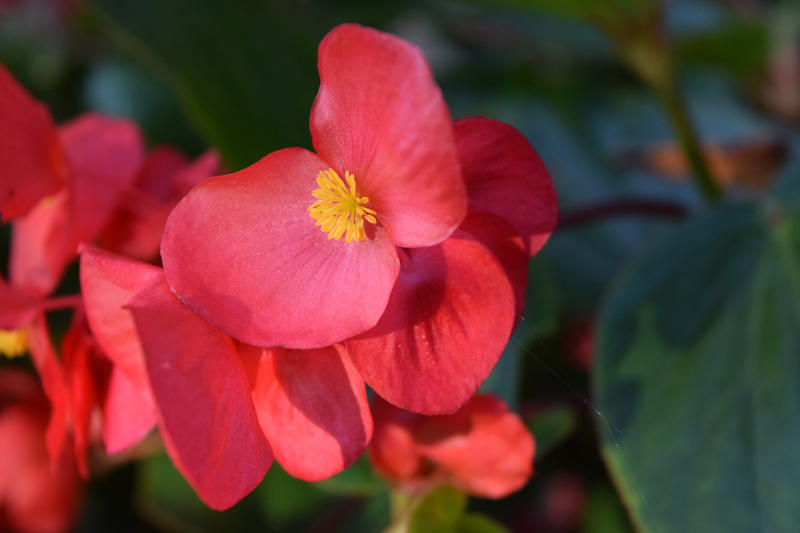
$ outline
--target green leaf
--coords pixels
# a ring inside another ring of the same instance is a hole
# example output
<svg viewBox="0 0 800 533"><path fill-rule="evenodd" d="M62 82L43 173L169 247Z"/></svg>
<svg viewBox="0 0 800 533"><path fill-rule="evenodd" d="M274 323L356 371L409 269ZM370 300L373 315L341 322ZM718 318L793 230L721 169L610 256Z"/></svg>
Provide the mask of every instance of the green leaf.
<svg viewBox="0 0 800 533"><path fill-rule="evenodd" d="M646 252L633 266L611 294L601 316L594 380L597 407L608 422L598 420L603 455L640 529L649 532L765 532L776 533L796 531L800 516L795 496L800 492L800 387L797 378L800 370L800 212L774 205L767 213L755 207L723 206L683 226Z"/></svg>
<svg viewBox="0 0 800 533"><path fill-rule="evenodd" d="M331 496L322 491L314 485L295 478L286 473L277 463L273 464L262 482L256 489L253 494L260 503L260 507L268 523L277 527L284 527L306 520L318 513L321 506L331 500Z"/></svg>
<svg viewBox="0 0 800 533"><path fill-rule="evenodd" d="M219 149L233 171L247 166L272 151L289 146L310 146L308 117L318 86L316 67L316 49L325 29L307 19L301 5L295 2L252 0L93 0L89 3L109 25L112 37L125 49L167 77L177 92L192 122L209 143Z"/></svg>
<svg viewBox="0 0 800 533"><path fill-rule="evenodd" d="M536 460L539 461L560 444L577 428L577 416L573 409L567 405L555 405L530 417L528 425L536 440Z"/></svg>
<svg viewBox="0 0 800 533"><path fill-rule="evenodd" d="M678 43L677 52L679 60L711 64L722 68L738 76L747 78L758 75L767 60L769 52L769 34L767 28L760 22L749 20L731 19L722 28L711 34L685 38Z"/></svg>
<svg viewBox="0 0 800 533"><path fill-rule="evenodd" d="M588 505L584 522L582 533L632 533L633 531L622 505L612 487L604 484L593 487L589 492Z"/></svg>
<svg viewBox="0 0 800 533"><path fill-rule="evenodd" d="M362 454L356 462L345 470L334 476L325 480L315 483L314 486L328 493L351 496L371 496L377 494L386 490L386 485L382 478L373 470L368 461L365 454Z"/></svg>
<svg viewBox="0 0 800 533"><path fill-rule="evenodd" d="M499 523L483 515L472 513L466 515L458 522L456 531L459 533L509 533L509 530Z"/></svg>
<svg viewBox="0 0 800 533"><path fill-rule="evenodd" d="M466 509L469 497L450 486L440 486L428 493L416 506L412 513L409 523L409 533L423 533L458 532L458 524Z"/></svg>

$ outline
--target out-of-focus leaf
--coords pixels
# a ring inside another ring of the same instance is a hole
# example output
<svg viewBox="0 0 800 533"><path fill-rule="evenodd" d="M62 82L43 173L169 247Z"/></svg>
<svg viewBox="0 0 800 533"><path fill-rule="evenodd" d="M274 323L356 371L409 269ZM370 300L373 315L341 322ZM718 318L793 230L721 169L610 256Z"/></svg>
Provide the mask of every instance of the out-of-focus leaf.
<svg viewBox="0 0 800 533"><path fill-rule="evenodd" d="M704 63L725 69L735 75L743 77L751 77L764 66L768 56L769 48L769 35L766 27L762 24L753 20L731 19L728 23L713 33L685 38L678 43L677 50L678 59L685 61Z"/></svg>
<svg viewBox="0 0 800 533"><path fill-rule="evenodd" d="M354 496L371 496L386 490L386 485L382 478L373 470L368 461L364 453L356 462L345 470L334 476L323 481L314 484L314 486L324 491L332 494Z"/></svg>
<svg viewBox="0 0 800 533"><path fill-rule="evenodd" d="M458 524L466 509L468 501L468 496L449 486L440 486L428 493L417 505L413 511L409 523L409 533L433 533L456 532Z"/></svg>
<svg viewBox="0 0 800 533"><path fill-rule="evenodd" d="M174 467L166 454L161 454L141 462L139 466L138 485L138 497L143 510L152 522L158 524L165 530L187 532L223 532L227 530L238 530L245 525L238 506L223 512L213 511L203 503L182 476Z"/></svg>
<svg viewBox="0 0 800 533"><path fill-rule="evenodd" d="M800 510L794 496L800 489L800 388L796 380L800 365L800 210L776 202L765 210L748 206L721 206L680 228L645 253L617 285L601 315L594 379L597 406L609 422L613 437L602 427L603 455L641 531L678 532L791 532L800 522Z"/></svg>
<svg viewBox="0 0 800 533"><path fill-rule="evenodd" d="M350 533L377 532L384 531L389 525L391 510L389 491L385 490L372 496L366 501L361 509L353 519L343 528L342 533Z"/></svg>
<svg viewBox="0 0 800 533"><path fill-rule="evenodd" d="M227 163L235 170L251 164L272 151L289 146L310 146L308 115L319 84L316 69L316 47L325 30L302 17L302 7L297 2L250 0L92 0L90 4L112 28L112 35L121 45L165 74L175 87L192 121L208 142L219 149Z"/></svg>
<svg viewBox="0 0 800 533"><path fill-rule="evenodd" d="M578 420L575 411L567 405L555 405L534 415L529 419L528 426L536 440L536 460L539 461L568 437L576 429Z"/></svg>
<svg viewBox="0 0 800 533"><path fill-rule="evenodd" d="M253 494L258 499L262 512L267 517L267 522L275 527L283 528L297 522L301 522L314 516L318 512L318 508L329 501L331 497L314 485L292 477L283 470L277 463L273 463L264 480L256 489Z"/></svg>
<svg viewBox="0 0 800 533"><path fill-rule="evenodd" d="M483 515L472 513L466 515L458 522L456 531L459 533L509 533L509 530L499 523Z"/></svg>
<svg viewBox="0 0 800 533"><path fill-rule="evenodd" d="M588 500L588 506L582 530L583 533L632 533L632 528L626 514L625 510L614 491L609 485L600 485L590 489Z"/></svg>

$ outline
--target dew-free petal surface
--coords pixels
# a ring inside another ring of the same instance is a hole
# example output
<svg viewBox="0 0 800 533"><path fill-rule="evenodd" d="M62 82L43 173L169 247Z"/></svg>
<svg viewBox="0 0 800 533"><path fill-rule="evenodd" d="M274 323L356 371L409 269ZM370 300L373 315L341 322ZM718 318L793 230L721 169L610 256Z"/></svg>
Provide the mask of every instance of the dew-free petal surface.
<svg viewBox="0 0 800 533"><path fill-rule="evenodd" d="M532 476L535 445L534 438L519 417L509 410L503 401L491 395L475 395L463 408L453 415L427 418L417 429L418 442L420 453L437 464L457 480L460 487L475 496L497 499L505 497L523 487ZM465 433L453 432L449 435L436 436L438 426L457 427L462 424L466 425Z"/></svg>
<svg viewBox="0 0 800 533"><path fill-rule="evenodd" d="M103 434L103 441L106 452L112 454L121 452L135 445L155 427L157 421L153 398L149 390L143 390L135 386L123 371L116 365L112 370L103 408L104 419Z"/></svg>
<svg viewBox="0 0 800 533"><path fill-rule="evenodd" d="M275 458L290 475L308 481L319 481L339 472L354 462L365 449L372 435L372 421L363 380L353 366L343 346L337 345L313 350L265 349L243 345L240 350L253 390L253 397L261 426L273 449Z"/></svg>
<svg viewBox="0 0 800 533"><path fill-rule="evenodd" d="M470 397L489 374L508 341L514 321L515 300L512 287L501 264L487 248L464 231L457 230L449 239L434 247L407 250L405 259L384 315L374 328L345 342L352 361L370 387L390 402L407 410L427 414L443 414L455 411Z"/></svg>
<svg viewBox="0 0 800 533"><path fill-rule="evenodd" d="M529 142L518 130L503 122L483 117L472 117L455 121L454 126L463 174L467 184L470 212L485 211L495 213L512 223L525 242L531 256L535 254L546 242L557 225L558 205L555 188L543 162Z"/></svg>
<svg viewBox="0 0 800 533"><path fill-rule="evenodd" d="M511 223L494 214L487 212L470 213L459 228L477 239L489 249L501 263L514 289L515 299L515 320L519 319L524 309L528 275L528 264L529 258L523 241Z"/></svg>
<svg viewBox="0 0 800 533"><path fill-rule="evenodd" d="M23 326L31 321L35 315L36 309L37 299L32 297L24 291L11 286L0 276L0 329L9 330L13 330Z"/></svg>
<svg viewBox="0 0 800 533"><path fill-rule="evenodd" d="M272 453L259 425L246 374L232 339L208 323L179 301L170 290L164 277L160 275L139 291L129 304L145 351L148 373L159 415L159 427L170 457L204 502L213 509L221 510L230 507L255 488L271 465Z"/></svg>
<svg viewBox="0 0 800 533"><path fill-rule="evenodd" d="M0 170L0 214L4 222L23 216L43 198L53 194L66 182L66 168L55 125L46 107L32 98L1 63L0 66Z"/></svg>
<svg viewBox="0 0 800 533"><path fill-rule="evenodd" d="M89 245L81 245L80 272L81 287L89 326L98 344L106 356L126 374L128 378L137 389L144 391L149 390L143 353L131 312L124 307L134 295L163 271L158 267L112 254Z"/></svg>
<svg viewBox="0 0 800 533"><path fill-rule="evenodd" d="M114 118L94 113L87 113L60 126L60 138L65 152L70 175L70 202L71 223L75 237L72 253L80 241L90 242L94 240L115 211L123 194L134 183L145 156L144 140L137 125L128 119Z"/></svg>
<svg viewBox="0 0 800 533"><path fill-rule="evenodd" d="M352 24L343 24L333 29L320 44L318 62L321 86L311 113L311 129L313 144L319 155L344 177L345 170L354 173L361 195L371 199L367 206L377 211L377 219L386 228L393 243L405 247L429 246L442 241L456 228L466 214L466 190L460 170L451 117L440 90L420 49L401 38L376 30Z"/></svg>
<svg viewBox="0 0 800 533"><path fill-rule="evenodd" d="M28 327L29 343L29 349L32 361L39 374L44 392L50 402L52 408L45 436L47 449L52 461L56 464L60 459L63 451L67 433L67 424L70 413L70 401L64 375L51 342L45 316L40 313L34 319Z"/></svg>
<svg viewBox="0 0 800 533"><path fill-rule="evenodd" d="M313 348L327 346L364 331L376 323L384 309L399 269L399 262L394 248L381 226L367 229L367 241L346 243L345 239L332 240L316 226L308 211L319 172L330 167L312 153L298 147L272 153L253 165L237 173L206 180L190 192L178 205L168 219L161 248L165 273L170 286L184 303L225 332L246 343L262 346L282 345L293 348Z"/></svg>

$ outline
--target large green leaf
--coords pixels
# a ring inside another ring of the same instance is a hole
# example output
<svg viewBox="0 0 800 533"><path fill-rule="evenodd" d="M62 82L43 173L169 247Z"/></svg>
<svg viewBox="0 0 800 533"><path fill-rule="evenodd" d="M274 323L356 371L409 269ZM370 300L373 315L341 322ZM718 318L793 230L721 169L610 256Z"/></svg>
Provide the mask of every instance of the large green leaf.
<svg viewBox="0 0 800 533"><path fill-rule="evenodd" d="M634 517L643 531L692 533L781 532L797 531L800 517L797 495L800 491L800 302L800 212L775 202L765 207L720 207L692 221L646 252L627 273L608 300L601 317L594 383L597 406L609 423L599 419L598 427L603 440L603 454Z"/></svg>
<svg viewBox="0 0 800 533"><path fill-rule="evenodd" d="M248 165L272 151L289 146L309 146L308 117L318 86L316 67L316 47L324 31L303 18L304 11L298 3L258 0L92 0L90 4L110 26L112 36L126 49L158 69L170 79L193 122L209 143L221 151L227 163L235 170Z"/></svg>

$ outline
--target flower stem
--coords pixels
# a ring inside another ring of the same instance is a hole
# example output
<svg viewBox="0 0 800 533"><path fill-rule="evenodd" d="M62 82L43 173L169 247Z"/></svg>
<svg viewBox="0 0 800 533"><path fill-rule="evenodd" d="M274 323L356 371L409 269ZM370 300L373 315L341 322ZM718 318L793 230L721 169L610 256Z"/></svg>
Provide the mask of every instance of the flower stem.
<svg viewBox="0 0 800 533"><path fill-rule="evenodd" d="M656 90L666 109L678 137L679 142L701 190L707 199L715 201L721 197L722 192L719 186L712 177L708 164L688 115L684 102L676 88L671 84L671 86Z"/></svg>
<svg viewBox="0 0 800 533"><path fill-rule="evenodd" d="M82 306L83 302L82 295L78 294L68 295L54 297L43 301L39 305L39 309L43 311L51 311Z"/></svg>
<svg viewBox="0 0 800 533"><path fill-rule="evenodd" d="M623 216L642 216L675 219L682 219L687 213L687 209L681 204L663 201L637 198L625 198L606 202L602 202L579 207L559 216L558 230L570 229Z"/></svg>

